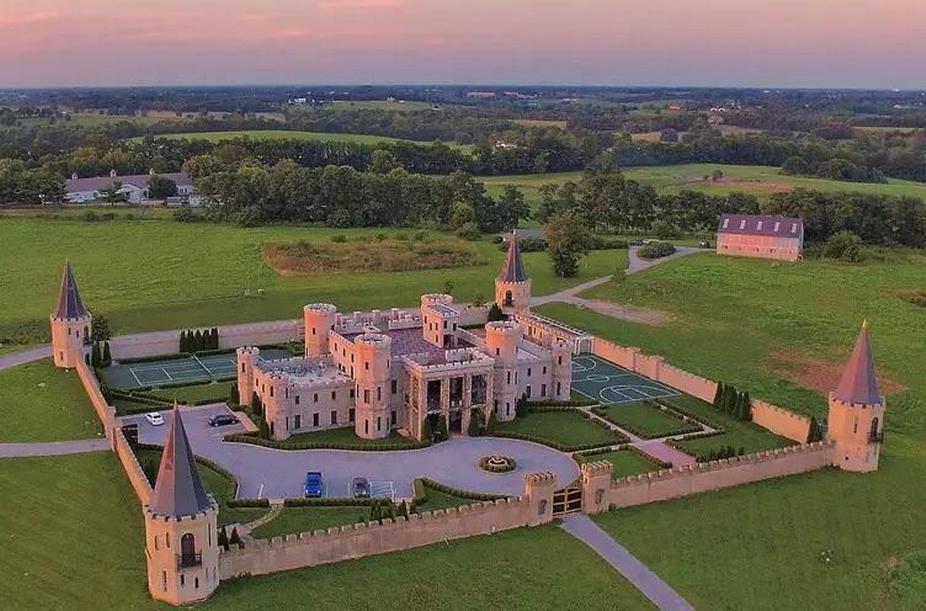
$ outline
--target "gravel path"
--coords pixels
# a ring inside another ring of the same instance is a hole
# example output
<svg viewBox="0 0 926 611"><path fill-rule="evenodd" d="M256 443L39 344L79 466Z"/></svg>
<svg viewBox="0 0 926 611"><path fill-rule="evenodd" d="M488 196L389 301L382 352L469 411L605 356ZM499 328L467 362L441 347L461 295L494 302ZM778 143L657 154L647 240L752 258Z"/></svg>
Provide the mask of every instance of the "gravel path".
<svg viewBox="0 0 926 611"><path fill-rule="evenodd" d="M41 456L53 456L84 453L88 452L110 450L111 446L109 440L105 439L92 439L56 442L21 443L0 443L0 458L32 457Z"/></svg>

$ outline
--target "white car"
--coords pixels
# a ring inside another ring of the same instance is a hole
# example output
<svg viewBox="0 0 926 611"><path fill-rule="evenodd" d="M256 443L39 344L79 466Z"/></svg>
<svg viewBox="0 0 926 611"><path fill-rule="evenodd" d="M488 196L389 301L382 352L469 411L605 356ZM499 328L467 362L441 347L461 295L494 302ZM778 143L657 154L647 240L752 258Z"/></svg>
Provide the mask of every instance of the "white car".
<svg viewBox="0 0 926 611"><path fill-rule="evenodd" d="M145 418L148 422L150 424L154 426L159 426L164 424L164 419L162 415L158 412L150 412L145 414Z"/></svg>

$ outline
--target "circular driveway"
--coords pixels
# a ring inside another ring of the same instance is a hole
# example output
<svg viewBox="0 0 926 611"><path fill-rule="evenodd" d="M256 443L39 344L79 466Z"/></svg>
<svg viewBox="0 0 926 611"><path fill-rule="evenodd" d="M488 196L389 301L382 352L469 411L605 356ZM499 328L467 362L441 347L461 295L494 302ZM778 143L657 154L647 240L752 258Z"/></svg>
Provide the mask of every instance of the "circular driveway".
<svg viewBox="0 0 926 611"><path fill-rule="evenodd" d="M548 470L554 473L560 486L567 486L579 476L578 466L569 455L535 443L505 438L460 436L424 449L382 452L331 450L279 450L241 443L226 443L221 440L226 434L243 430L240 425L212 428L208 424L209 417L228 410L222 405L183 409L185 427L194 453L217 463L235 475L239 483L238 496L242 498L270 498L301 497L306 471L320 471L323 475L327 497L348 497L350 482L355 477L366 477L374 486L374 491L392 488L395 498L412 498L414 478L426 477L455 488L476 492L515 495L522 495L524 474ZM478 459L488 454L502 454L516 458L517 470L504 474L490 474L478 468ZM163 445L167 426L153 427L139 415L121 418L124 423L138 423L140 442Z"/></svg>

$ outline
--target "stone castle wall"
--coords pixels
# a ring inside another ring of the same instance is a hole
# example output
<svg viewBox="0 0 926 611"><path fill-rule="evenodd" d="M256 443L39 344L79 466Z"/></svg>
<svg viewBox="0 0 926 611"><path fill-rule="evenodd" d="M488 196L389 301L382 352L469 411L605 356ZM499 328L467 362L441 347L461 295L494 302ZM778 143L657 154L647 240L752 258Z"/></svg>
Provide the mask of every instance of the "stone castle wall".
<svg viewBox="0 0 926 611"><path fill-rule="evenodd" d="M494 533L531 524L531 504L525 496L478 503L417 514L411 514L409 518L385 519L383 523L357 524L274 538L268 541L256 540L243 549L223 552L220 558L221 580L244 575L257 575L303 567L313 566L417 547L449 540Z"/></svg>
<svg viewBox="0 0 926 611"><path fill-rule="evenodd" d="M99 383L94 373L86 363L81 359L75 359L75 367L79 378L103 428L105 437L111 440L113 439L113 432L116 427L115 409L108 405L101 392Z"/></svg>
<svg viewBox="0 0 926 611"><path fill-rule="evenodd" d="M718 383L666 363L663 357L644 354L639 348L622 346L598 337L594 338L592 354L685 393L708 402L713 402ZM803 444L807 440L810 424L809 418L794 413L788 410L761 400L752 400L752 413L754 422L772 432Z"/></svg>
<svg viewBox="0 0 926 611"><path fill-rule="evenodd" d="M136 456L125 437L121 428L116 428L113 435L113 446L116 454L119 459L137 497L143 507L148 504L152 491L152 487L140 465Z"/></svg>
<svg viewBox="0 0 926 611"><path fill-rule="evenodd" d="M826 441L802 446L795 446L767 451L754 454L618 479L612 483L610 491L610 505L620 508L667 500L738 485L816 470L833 465L834 443Z"/></svg>

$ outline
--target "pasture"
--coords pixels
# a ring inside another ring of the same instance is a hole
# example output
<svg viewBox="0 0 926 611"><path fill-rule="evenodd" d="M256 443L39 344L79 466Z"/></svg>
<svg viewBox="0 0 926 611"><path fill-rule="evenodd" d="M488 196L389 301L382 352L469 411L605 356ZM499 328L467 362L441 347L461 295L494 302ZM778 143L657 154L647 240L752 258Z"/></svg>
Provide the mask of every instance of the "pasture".
<svg viewBox="0 0 926 611"><path fill-rule="evenodd" d="M403 231L388 229L337 229L291 226L251 228L161 220L93 222L0 217L0 286L4 287L3 307L0 311L0 337L35 343L47 339L49 314L57 297L62 266L66 257L72 262L85 304L108 317L115 333L282 319L298 316L304 303L325 301L337 304L342 311L417 305L421 294L443 290L448 277L454 280L453 292L458 300L469 301L480 295L489 298L505 252L487 240L472 243L482 264L454 268L452 275L442 269L395 272L322 273L305 276L279 276L260 259L262 243L304 240L330 245L332 236L394 236ZM546 252L526 253L524 259L535 294L542 295L612 273L627 262L620 251L595 251L583 260L578 277L566 279L555 276ZM55 254L48 256L21 256L36 244L55 244ZM429 232L436 239L447 234Z"/></svg>
<svg viewBox="0 0 926 611"><path fill-rule="evenodd" d="M901 607L887 577L896 560L926 550L926 525L917 517L926 497L922 481L926 474L926 363L920 356L926 343L926 309L903 301L898 292L926 284L923 251L869 249L867 262L853 265L815 260L787 264L703 254L681 259L588 291L584 296L671 311L673 321L660 327L624 323L562 303L542 306L539 312L618 342L665 356L667 361L702 375L732 383L756 396L806 414L825 415L825 393L834 386L863 318L870 319L874 354L883 391L887 395L886 436L878 473L859 475L827 470L608 514L597 520L698 608L838 608L843 609L912 608L908 602L924 599L923 590ZM715 409L704 416L728 428ZM748 579L728 578L748 566ZM820 560L823 552L831 552L831 564Z"/></svg>
<svg viewBox="0 0 926 611"><path fill-rule="evenodd" d="M424 145L431 143L376 135L334 132L318 132L278 129L260 130L223 131L201 132L187 132L156 135L155 137L172 140L201 140L213 143L223 142L243 138L258 140L272 140L276 139L306 141L314 141L324 143L345 143L371 145L386 143L409 142ZM472 145L461 145L451 142L446 142L447 146L462 151L472 150ZM134 142L141 138L133 138Z"/></svg>

